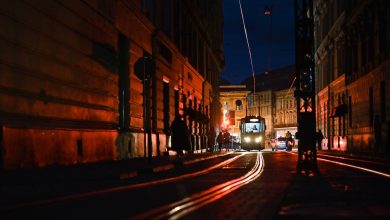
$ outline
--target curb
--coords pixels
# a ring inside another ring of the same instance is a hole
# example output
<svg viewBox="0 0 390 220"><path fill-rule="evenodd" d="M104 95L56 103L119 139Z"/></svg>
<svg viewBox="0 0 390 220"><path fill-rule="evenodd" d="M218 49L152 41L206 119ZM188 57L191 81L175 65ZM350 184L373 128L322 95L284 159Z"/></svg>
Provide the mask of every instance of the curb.
<svg viewBox="0 0 390 220"><path fill-rule="evenodd" d="M176 161L168 164L152 167L148 167L140 168L139 167L137 171L123 172L119 174L119 179L124 180L124 179L128 179L139 176L145 174L150 174L162 172L171 170L175 168L184 166L211 159L217 158L223 156L229 155L230 154L234 152L229 152L227 153L219 154L206 157L202 157L190 160L184 161Z"/></svg>

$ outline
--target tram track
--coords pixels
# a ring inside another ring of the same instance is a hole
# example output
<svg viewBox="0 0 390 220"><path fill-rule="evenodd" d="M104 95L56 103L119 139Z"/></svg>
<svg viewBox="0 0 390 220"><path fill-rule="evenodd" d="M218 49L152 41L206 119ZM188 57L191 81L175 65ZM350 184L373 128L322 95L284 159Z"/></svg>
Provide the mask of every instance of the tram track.
<svg viewBox="0 0 390 220"><path fill-rule="evenodd" d="M390 173L381 171L374 169L368 167L373 164L381 166L385 166L386 164L377 162L359 159L349 158L337 156L328 155L324 154L317 154L317 160L335 164L342 166L351 168L367 172L385 177L390 178ZM367 166L361 166L353 163L364 164ZM298 154L295 152L287 152L294 155Z"/></svg>
<svg viewBox="0 0 390 220"><path fill-rule="evenodd" d="M251 182L259 177L263 171L264 167L264 161L262 153L258 152L257 155L256 162L252 169L244 175L238 178L219 184L208 189L194 194L174 203L168 204L152 210L140 214L130 219L177 219L187 215L199 209L204 206L213 202L221 198L234 191Z"/></svg>
<svg viewBox="0 0 390 220"><path fill-rule="evenodd" d="M235 161L248 153L241 153L237 155L222 162L209 167L205 169L194 172L172 177L168 178L150 181L135 184L113 187L105 189L97 190L89 192L80 193L63 196L45 199L38 200L30 202L24 203L8 206L0 207L0 212L10 211L14 211L23 208L41 206L70 201L75 200L82 199L90 197L99 196L111 193L115 193L128 190L134 190L158 185L182 180L206 174L214 170L225 166Z"/></svg>

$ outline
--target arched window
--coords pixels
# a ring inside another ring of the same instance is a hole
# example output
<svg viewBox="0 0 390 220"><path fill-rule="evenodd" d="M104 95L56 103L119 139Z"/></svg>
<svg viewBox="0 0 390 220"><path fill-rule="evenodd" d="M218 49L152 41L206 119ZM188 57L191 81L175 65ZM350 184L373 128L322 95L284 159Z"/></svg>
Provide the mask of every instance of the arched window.
<svg viewBox="0 0 390 220"><path fill-rule="evenodd" d="M240 100L236 100L235 105L236 103L236 110L242 110L243 106L242 105L242 101Z"/></svg>

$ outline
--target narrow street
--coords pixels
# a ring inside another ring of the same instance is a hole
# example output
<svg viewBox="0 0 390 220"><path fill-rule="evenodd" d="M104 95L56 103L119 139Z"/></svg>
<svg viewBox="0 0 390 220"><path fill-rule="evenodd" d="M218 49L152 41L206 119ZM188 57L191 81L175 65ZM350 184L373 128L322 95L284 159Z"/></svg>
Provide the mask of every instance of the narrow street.
<svg viewBox="0 0 390 220"><path fill-rule="evenodd" d="M147 175L121 180L101 181L97 180L90 186L95 186L96 190L83 186L84 192L72 193L58 197L53 197L55 191L45 195L41 194L38 200L11 205L4 203L0 209L0 218L5 219L19 219L23 218L46 219L162 219L173 218L196 219L297 219L307 219L315 217L317 219L337 218L354 219L380 219L390 216L389 209L390 176L388 172L389 164L377 162L373 164L362 160L344 159L340 157L334 158L324 155L320 155L318 161L319 172L314 175L303 175L296 172L297 156L295 152L278 151L274 152L268 150L260 152L235 152L214 159L210 159L160 173L156 175ZM360 170L361 166L370 170ZM43 186L35 185L37 190ZM6 186L1 188L6 191Z"/></svg>

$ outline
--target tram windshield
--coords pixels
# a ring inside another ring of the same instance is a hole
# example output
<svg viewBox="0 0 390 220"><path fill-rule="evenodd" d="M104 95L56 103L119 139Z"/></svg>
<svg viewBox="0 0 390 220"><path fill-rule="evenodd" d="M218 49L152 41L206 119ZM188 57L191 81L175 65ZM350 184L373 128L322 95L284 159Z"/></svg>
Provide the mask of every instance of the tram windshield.
<svg viewBox="0 0 390 220"><path fill-rule="evenodd" d="M245 123L243 127L243 132L246 133L258 133L262 132L264 128L261 126L262 124L257 122L255 123Z"/></svg>

